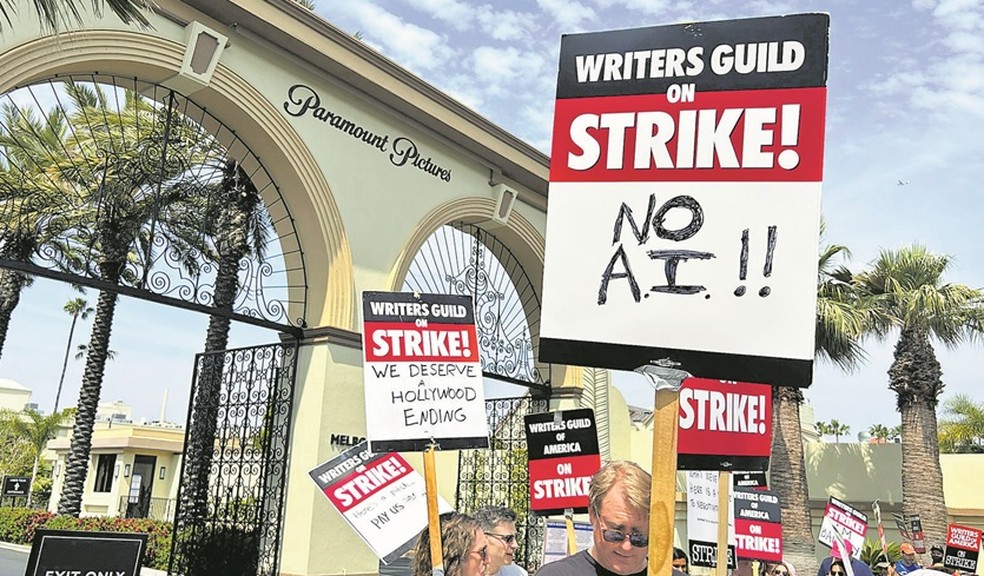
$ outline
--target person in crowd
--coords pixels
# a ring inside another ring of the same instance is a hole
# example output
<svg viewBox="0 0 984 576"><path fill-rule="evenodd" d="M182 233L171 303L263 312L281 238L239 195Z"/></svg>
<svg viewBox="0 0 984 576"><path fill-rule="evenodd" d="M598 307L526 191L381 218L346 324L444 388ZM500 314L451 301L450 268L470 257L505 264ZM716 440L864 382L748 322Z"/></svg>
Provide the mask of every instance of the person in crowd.
<svg viewBox="0 0 984 576"><path fill-rule="evenodd" d="M508 507L486 507L475 513L474 517L479 523L485 535L488 539L490 561L486 572L486 576L528 576L527 570L514 563L514 554L518 548L516 523L517 517L516 513Z"/></svg>
<svg viewBox="0 0 984 576"><path fill-rule="evenodd" d="M613 461L607 463L592 477L588 498L589 518L592 528L593 543L588 549L568 557L544 565L537 571L536 576L646 576L648 563L650 495L651 476L636 464L628 461ZM681 572L673 570L673 576L686 576Z"/></svg>
<svg viewBox="0 0 984 576"><path fill-rule="evenodd" d="M456 512L451 512L440 515L440 536L442 544L444 576L484 576L490 560L488 541L479 523L472 517ZM414 562L411 576L432 576L432 569L429 528L425 528L418 537L415 547Z"/></svg>
<svg viewBox="0 0 984 576"><path fill-rule="evenodd" d="M900 576L904 576L910 572L921 568L916 559L916 552L912 544L905 542L900 545L901 558L896 562L894 568L896 573Z"/></svg>
<svg viewBox="0 0 984 576"><path fill-rule="evenodd" d="M842 559L835 559L831 562L829 570L828 576L848 576Z"/></svg>
<svg viewBox="0 0 984 576"><path fill-rule="evenodd" d="M931 560L929 565L927 567L938 570L944 570L944 547L938 544L931 546L930 551Z"/></svg>
<svg viewBox="0 0 984 576"><path fill-rule="evenodd" d="M831 572L833 562L840 561L841 569L844 569L843 565L845 561L850 561L854 576L874 576L870 567L864 562L852 556L854 548L850 541L844 540L844 548L843 552L837 543L831 548L830 555L821 562L817 576L828 576Z"/></svg>
<svg viewBox="0 0 984 576"><path fill-rule="evenodd" d="M678 547L674 547L673 552L672 563L673 569L677 570L685 574L689 572L689 559L685 551Z"/></svg>
<svg viewBox="0 0 984 576"><path fill-rule="evenodd" d="M790 562L784 560L777 563L771 564L768 568L766 576L796 576L796 570Z"/></svg>

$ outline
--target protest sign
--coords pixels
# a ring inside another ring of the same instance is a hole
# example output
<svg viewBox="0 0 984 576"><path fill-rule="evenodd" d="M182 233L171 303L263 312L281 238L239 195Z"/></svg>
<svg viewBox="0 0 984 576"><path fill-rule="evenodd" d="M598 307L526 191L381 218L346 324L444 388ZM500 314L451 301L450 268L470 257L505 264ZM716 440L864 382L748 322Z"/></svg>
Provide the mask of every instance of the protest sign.
<svg viewBox="0 0 984 576"><path fill-rule="evenodd" d="M434 440L441 449L488 448L488 432L482 376L472 302L469 296L376 292L363 292L363 339L366 424L369 447L372 452L423 451Z"/></svg>
<svg viewBox="0 0 984 576"><path fill-rule="evenodd" d="M947 530L947 537L943 563L945 568L971 573L976 573L982 538L982 531L975 528L954 524L949 524Z"/></svg>
<svg viewBox="0 0 984 576"><path fill-rule="evenodd" d="M547 520L544 532L544 545L542 565L568 557L568 539L567 526L565 522ZM593 530L590 523L574 522L573 527L575 534L576 552L589 549L593 542Z"/></svg>
<svg viewBox="0 0 984 576"><path fill-rule="evenodd" d="M767 480L765 471L744 471L740 472L732 472L733 484L734 488L750 489L754 489L758 488L767 489Z"/></svg>
<svg viewBox="0 0 984 576"><path fill-rule="evenodd" d="M734 489L734 520L737 557L772 562L782 561L782 541L781 509L778 497L775 493L763 490Z"/></svg>
<svg viewBox="0 0 984 576"><path fill-rule="evenodd" d="M380 559L388 563L399 557L412 546L416 537L428 524L428 516L424 480L399 453L371 454L364 442L312 469L308 474L331 503ZM452 507L441 497L439 503L441 513L452 511Z"/></svg>
<svg viewBox="0 0 984 576"><path fill-rule="evenodd" d="M844 539L852 544L854 556L859 557L868 527L868 519L867 515L838 499L830 496L827 503L818 538L819 542L832 548L836 540L835 531Z"/></svg>
<svg viewBox="0 0 984 576"><path fill-rule="evenodd" d="M579 409L527 415L525 421L529 466L530 498L530 509L541 514L557 513L569 509L579 512L587 512L590 479L600 467L599 445L593 409Z"/></svg>
<svg viewBox="0 0 984 576"><path fill-rule="evenodd" d="M681 470L767 470L771 451L772 425L771 387L767 385L739 383L698 378L689 378L684 381L679 394L679 422L677 467Z"/></svg>
<svg viewBox="0 0 984 576"><path fill-rule="evenodd" d="M717 554L718 512L718 471L688 471L687 476L687 526L689 555L692 566L715 567ZM735 533L733 492L729 497L728 555L727 566L735 569Z"/></svg>
<svg viewBox="0 0 984 576"><path fill-rule="evenodd" d="M697 376L796 386L810 385L814 352L819 211L822 173L829 17L823 14L794 15L566 35L562 39L553 131L539 361L631 370L666 357Z"/></svg>
<svg viewBox="0 0 984 576"><path fill-rule="evenodd" d="M907 517L902 513L892 513L893 517L895 521L897 528L903 538L907 540L911 540L910 527Z"/></svg>
<svg viewBox="0 0 984 576"><path fill-rule="evenodd" d="M911 538L914 549L916 552L922 554L926 552L925 539L923 529L921 523L921 518L919 514L914 514L909 517L911 529Z"/></svg>

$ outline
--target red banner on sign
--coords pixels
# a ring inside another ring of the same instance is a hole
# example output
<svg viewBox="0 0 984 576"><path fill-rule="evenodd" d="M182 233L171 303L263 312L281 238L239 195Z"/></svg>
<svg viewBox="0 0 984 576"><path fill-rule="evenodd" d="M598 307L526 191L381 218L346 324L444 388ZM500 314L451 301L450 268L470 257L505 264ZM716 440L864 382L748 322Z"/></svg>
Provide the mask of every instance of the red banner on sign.
<svg viewBox="0 0 984 576"><path fill-rule="evenodd" d="M735 531L737 547L737 557L742 558L748 558L772 562L778 562L782 560L782 525L778 523L749 521L735 518Z"/></svg>
<svg viewBox="0 0 984 576"><path fill-rule="evenodd" d="M387 458L373 462L365 467L361 466L343 478L324 488L325 494L340 512L344 513L364 500L411 473L413 470L401 454L395 453Z"/></svg>
<svg viewBox="0 0 984 576"><path fill-rule="evenodd" d="M600 455L594 454L529 461L530 493L530 509L536 511L572 508L586 508L590 480L600 467Z"/></svg>
<svg viewBox="0 0 984 576"><path fill-rule="evenodd" d="M683 382L679 397L678 469L730 470L763 470L767 468L771 447L772 418L771 389L769 385L731 382L698 378L689 378Z"/></svg>

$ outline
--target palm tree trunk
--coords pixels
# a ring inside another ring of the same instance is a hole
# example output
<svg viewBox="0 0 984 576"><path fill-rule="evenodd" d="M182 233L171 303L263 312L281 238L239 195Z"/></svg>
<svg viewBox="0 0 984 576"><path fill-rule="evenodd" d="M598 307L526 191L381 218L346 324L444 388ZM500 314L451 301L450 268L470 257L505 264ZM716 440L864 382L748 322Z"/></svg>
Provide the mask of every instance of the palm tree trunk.
<svg viewBox="0 0 984 576"><path fill-rule="evenodd" d="M907 515L916 514L920 516L926 540L930 542L945 542L948 515L944 495L939 453L936 407L943 387L941 378L942 372L927 333L914 330L903 330L896 345L893 362L889 370L890 387L897 395L902 427L902 474L903 508Z"/></svg>
<svg viewBox="0 0 984 576"><path fill-rule="evenodd" d="M114 315L118 297L114 292L104 291L99 294L88 350L76 417L65 473L65 480L58 506L58 513L78 517L81 510L82 495L89 464L92 436L106 362L109 351L109 343Z"/></svg>
<svg viewBox="0 0 984 576"><path fill-rule="evenodd" d="M773 387L773 439L770 470L770 489L776 492L781 504L784 558L791 562L800 574L814 574L818 569L815 554L815 543L812 527L800 416L800 405L804 399L801 389L786 387Z"/></svg>
<svg viewBox="0 0 984 576"><path fill-rule="evenodd" d="M27 492L27 500L26 507L30 508L32 504L33 490L37 476L37 471L39 466L40 454L39 452L34 459L31 477L30 487Z"/></svg>
<svg viewBox="0 0 984 576"><path fill-rule="evenodd" d="M68 338L59 381L54 404L53 413L57 413L61 394L63 388L63 384L67 369L67 365L69 358L75 329L78 317L79 315L75 314L72 321Z"/></svg>
<svg viewBox="0 0 984 576"><path fill-rule="evenodd" d="M0 268L0 356L2 356L5 341L12 313L19 302L21 290L27 280L26 276L19 272L8 269Z"/></svg>

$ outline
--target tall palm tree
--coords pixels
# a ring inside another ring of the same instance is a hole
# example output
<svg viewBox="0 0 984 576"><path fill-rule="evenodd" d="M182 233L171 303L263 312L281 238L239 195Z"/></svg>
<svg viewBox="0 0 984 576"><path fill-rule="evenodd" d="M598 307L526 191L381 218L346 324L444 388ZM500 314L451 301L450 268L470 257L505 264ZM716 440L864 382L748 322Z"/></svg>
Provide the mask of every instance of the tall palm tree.
<svg viewBox="0 0 984 576"><path fill-rule="evenodd" d="M33 7L39 18L43 27L55 31L63 30L65 25L71 23L82 24L82 17L78 5L83 3L79 0L33 0ZM148 0L90 0L96 14L101 14L106 6L125 24L136 24L141 27L149 27L149 21L143 12L151 8L152 2ZM0 0L0 13L7 25L11 25L11 15L16 13L16 0ZM2 21L0 21L0 31L2 31Z"/></svg>
<svg viewBox="0 0 984 576"><path fill-rule="evenodd" d="M31 484L33 487L37 474L41 455L45 449L48 441L55 437L58 429L65 418L63 414L56 412L50 415L46 416L33 409L27 409L22 414L4 410L0 417L6 426L9 426L16 436L25 439L33 455L33 464L31 476ZM27 506L30 507L32 502L32 492L28 490ZM27 415L24 419L21 414Z"/></svg>
<svg viewBox="0 0 984 576"><path fill-rule="evenodd" d="M45 245L67 227L67 220L58 216L70 210L57 185L47 174L47 170L60 159L53 152L61 149L67 126L64 115L58 108L43 117L30 108L19 108L6 103L0 110L0 260L27 263L41 245ZM32 277L11 268L0 267L0 355L2 353L12 314L19 302L22 290L32 282Z"/></svg>
<svg viewBox="0 0 984 576"><path fill-rule="evenodd" d="M814 536L812 530L800 413L800 406L804 399L802 389L791 387L773 387L773 440L770 469L770 488L777 493L782 507L784 550L784 557L807 574L817 570ZM816 333L816 355L819 360L833 363L846 371L853 371L863 362L865 355L859 341L867 321L867 310L850 283L851 273L841 263L851 255L845 246L832 244L823 247L818 259L818 287ZM821 222L821 239L825 227Z"/></svg>
<svg viewBox="0 0 984 576"><path fill-rule="evenodd" d="M64 305L63 310L72 316L72 320L66 346L60 377L53 409L53 413L57 413L70 353L74 336L74 332L78 319L86 320L93 310L84 298L75 298L70 300Z"/></svg>
<svg viewBox="0 0 984 576"><path fill-rule="evenodd" d="M112 106L98 84L89 87L67 81L65 87L74 104L73 120L74 130L66 145L69 158L58 166L58 177L90 200L88 216L92 235L78 250L95 253L93 274L104 283L114 285L138 282L130 263L140 258L140 245L148 241L148 226L166 205L175 200L170 194L177 189L166 184L184 174L200 155L195 153L199 143L192 130L169 106L155 106L136 93L126 90L123 107ZM66 465L66 474L58 509L59 513L78 516L81 510L81 497L88 468L92 434L109 348L110 335L118 297L115 291L105 289L99 293L78 403L78 410ZM162 146L173 154L162 154Z"/></svg>
<svg viewBox="0 0 984 576"><path fill-rule="evenodd" d="M867 431L868 434L871 438L886 441L892 437L891 430L887 426L880 424L874 424L869 427Z"/></svg>
<svg viewBox="0 0 984 576"><path fill-rule="evenodd" d="M191 211L202 219L189 228L204 231L211 240L211 246L202 251L206 257L216 263L216 276L213 303L215 309L228 313L232 313L234 303L241 286L240 263L243 258L254 256L262 262L270 231L270 227L261 195L247 174L237 161L228 160L221 169L221 181L204 196L209 205L202 211ZM223 364L221 354L205 355L192 401L192 418L189 431L190 439L187 458L187 489L182 492L182 515L193 520L201 517L205 508L221 392ZM205 352L221 352L227 347L231 321L227 315L213 314L210 318L205 341Z"/></svg>
<svg viewBox="0 0 984 576"><path fill-rule="evenodd" d="M898 332L893 361L888 372L890 389L897 394L897 407L901 414L903 508L905 514L920 514L927 541L943 541L946 534L947 518L939 456L938 429L936 409L943 386L941 369L932 344L932 339L952 348L980 334L984 315L980 306L984 292L961 284L945 283L945 276L951 262L950 256L934 254L920 244L893 250L883 250L867 271L855 277L857 286L871 296L879 315L869 331L881 340Z"/></svg>
<svg viewBox="0 0 984 576"><path fill-rule="evenodd" d="M960 394L945 402L943 412L945 418L939 422L939 441L941 452L948 453L984 452L984 402L976 402L968 396Z"/></svg>

